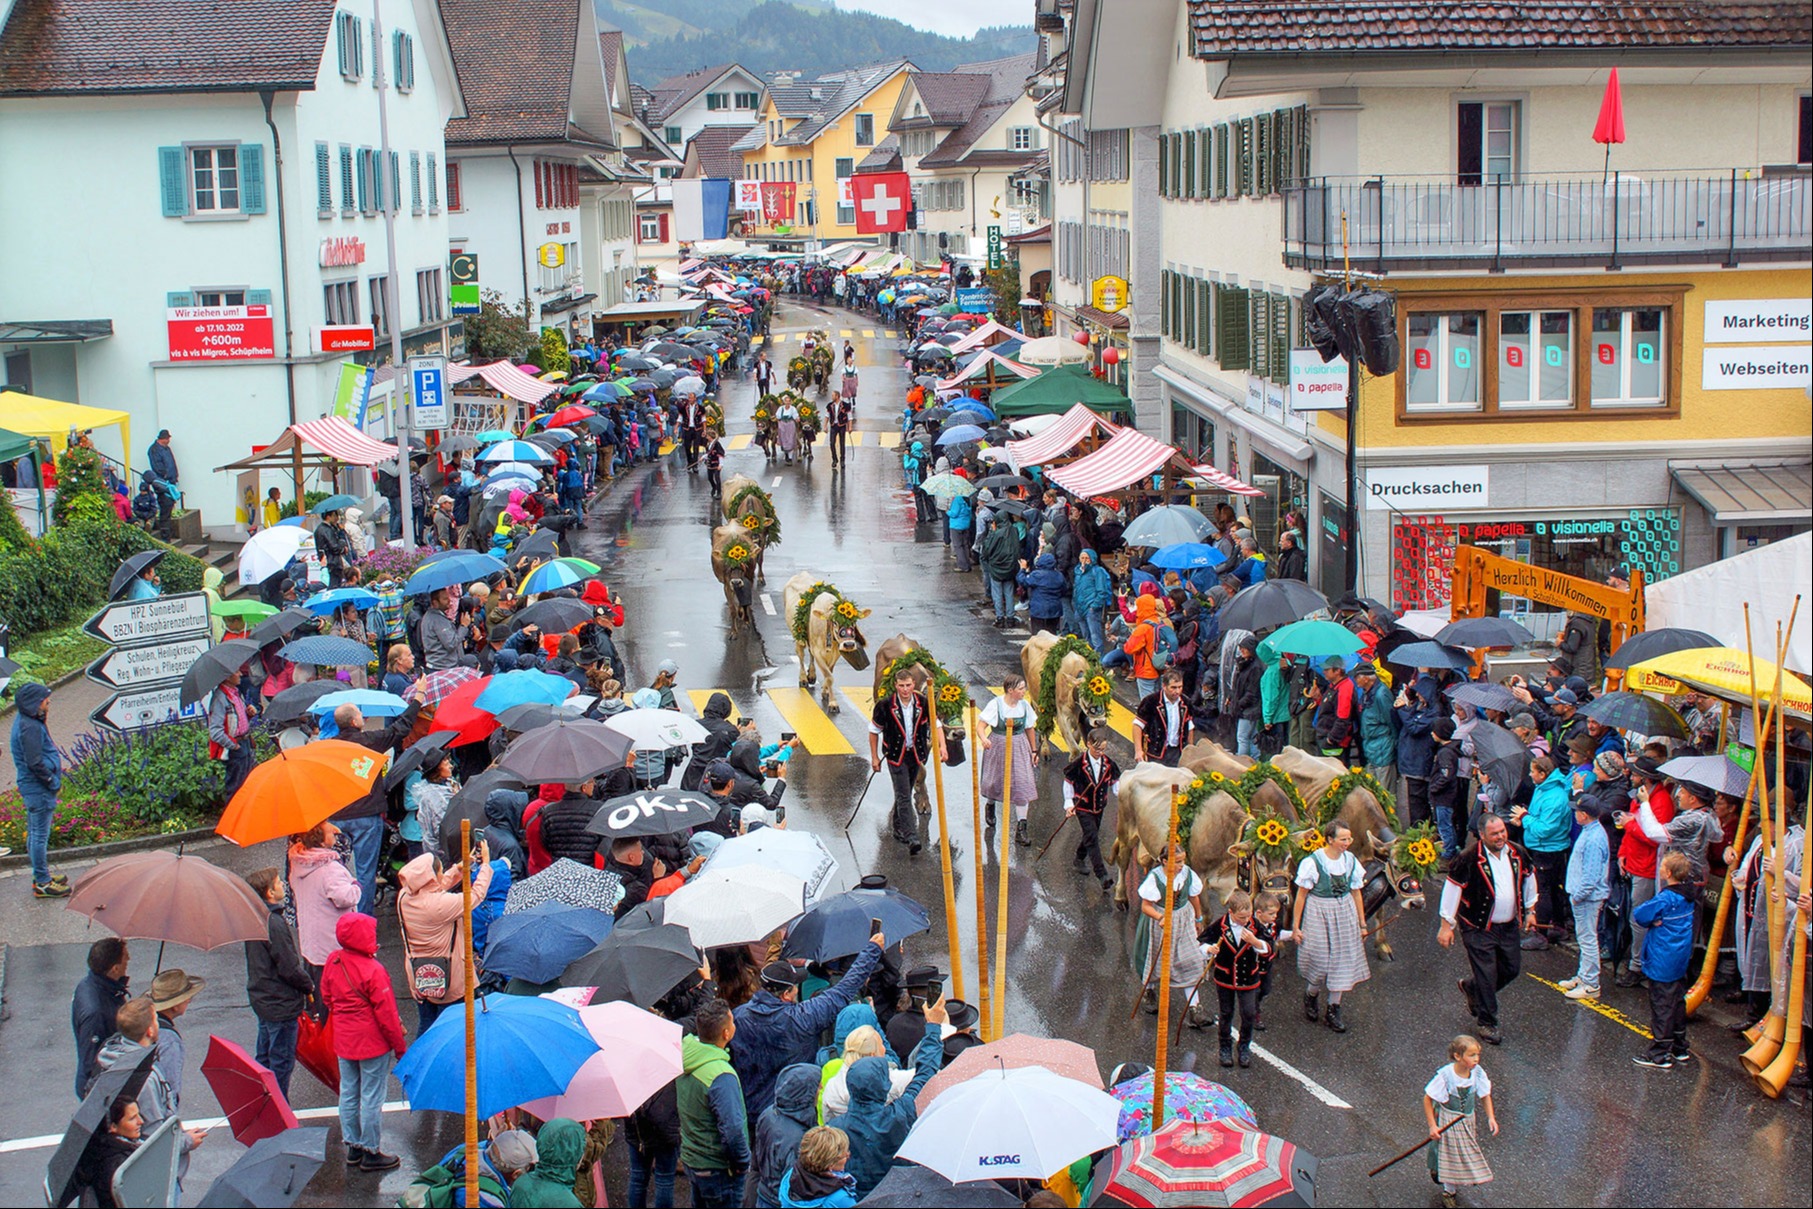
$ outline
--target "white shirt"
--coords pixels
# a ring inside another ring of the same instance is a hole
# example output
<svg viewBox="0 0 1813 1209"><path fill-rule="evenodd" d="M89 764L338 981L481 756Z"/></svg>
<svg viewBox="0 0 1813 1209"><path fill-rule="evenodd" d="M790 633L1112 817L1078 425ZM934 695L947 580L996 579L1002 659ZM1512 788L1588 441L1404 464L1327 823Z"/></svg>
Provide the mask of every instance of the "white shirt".
<svg viewBox="0 0 1813 1209"><path fill-rule="evenodd" d="M1490 919L1491 923L1504 923L1513 921L1515 917L1516 895L1513 864L1509 845L1501 853L1495 853L1485 848L1489 872L1494 884L1494 900Z"/></svg>
<svg viewBox="0 0 1813 1209"><path fill-rule="evenodd" d="M1306 889L1314 889L1319 881L1319 869L1327 869L1331 878L1345 876L1350 879L1350 890L1358 888L1361 871L1357 859L1351 851L1344 853L1339 861L1330 863L1319 850L1300 861L1296 877L1296 884Z"/></svg>
<svg viewBox="0 0 1813 1209"><path fill-rule="evenodd" d="M1451 1098L1455 1091L1464 1088L1471 1088L1477 1097L1482 1099L1492 1095L1491 1082L1482 1066L1475 1066L1464 1079L1455 1073L1452 1062L1440 1067L1424 1089L1425 1095L1438 1104L1444 1103Z"/></svg>
<svg viewBox="0 0 1813 1209"><path fill-rule="evenodd" d="M1173 882L1176 903L1180 904L1201 894L1203 887L1202 878L1186 864L1178 873ZM1164 896L1164 885L1163 866L1159 865L1150 872L1140 886L1139 895L1145 902L1162 903Z"/></svg>
<svg viewBox="0 0 1813 1209"><path fill-rule="evenodd" d="M1085 758L1092 780L1099 780L1103 771L1103 761L1085 752ZM1065 779L1062 783L1063 799L1067 812L1073 809L1075 791L1073 785ZM1115 793L1118 781L1110 783L1108 787L1110 793Z"/></svg>
<svg viewBox="0 0 1813 1209"><path fill-rule="evenodd" d="M979 712L979 720L992 730L999 731L1004 729L1007 718L1013 719L1015 735L1021 734L1036 727L1038 716L1029 701L1023 699L1017 706L1008 706L1004 696L995 696Z"/></svg>
<svg viewBox="0 0 1813 1209"><path fill-rule="evenodd" d="M917 696L901 700L901 713L907 744L911 747L915 723ZM882 728L871 720L869 729L871 734L878 735L883 734Z"/></svg>

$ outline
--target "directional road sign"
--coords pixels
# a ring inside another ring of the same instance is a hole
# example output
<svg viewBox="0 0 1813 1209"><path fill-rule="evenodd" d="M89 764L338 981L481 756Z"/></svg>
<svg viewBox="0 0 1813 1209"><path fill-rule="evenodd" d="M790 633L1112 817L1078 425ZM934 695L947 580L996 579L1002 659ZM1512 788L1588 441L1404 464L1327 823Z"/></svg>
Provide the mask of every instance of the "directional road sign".
<svg viewBox="0 0 1813 1209"><path fill-rule="evenodd" d="M117 645L135 644L204 635L209 632L209 605L206 593L193 592L135 601L123 601L108 605L88 620L84 627L85 633Z"/></svg>
<svg viewBox="0 0 1813 1209"><path fill-rule="evenodd" d="M169 683L148 689L115 693L90 715L91 722L97 725L123 731L158 725L176 718L196 718L204 715L199 703L185 708L180 703L181 683Z"/></svg>
<svg viewBox="0 0 1813 1209"><path fill-rule="evenodd" d="M211 646L208 634L197 636L111 650L88 665L86 673L90 679L114 689L144 688L154 684L181 680L192 663Z"/></svg>

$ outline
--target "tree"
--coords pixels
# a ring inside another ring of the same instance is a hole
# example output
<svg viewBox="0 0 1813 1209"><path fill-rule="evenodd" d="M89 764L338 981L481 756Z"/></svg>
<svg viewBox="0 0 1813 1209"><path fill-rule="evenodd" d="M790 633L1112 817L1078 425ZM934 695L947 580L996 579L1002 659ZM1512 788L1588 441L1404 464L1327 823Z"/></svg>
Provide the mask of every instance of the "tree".
<svg viewBox="0 0 1813 1209"><path fill-rule="evenodd" d="M475 361L491 361L500 359L519 360L535 341L529 329L527 303L523 302L514 309L507 307L501 292L486 289L481 296L481 313L476 316L467 316L464 321L469 357Z"/></svg>
<svg viewBox="0 0 1813 1209"><path fill-rule="evenodd" d="M67 523L82 497L103 503L107 515L113 515L110 491L103 476L101 458L95 450L72 443L58 460L57 497L53 507L54 520L59 525Z"/></svg>
<svg viewBox="0 0 1813 1209"><path fill-rule="evenodd" d="M1020 269L1017 249L1009 248L1003 257L1001 268L984 270L981 282L995 294L995 319L1008 326L1016 326L1020 315L1019 303L1022 296Z"/></svg>

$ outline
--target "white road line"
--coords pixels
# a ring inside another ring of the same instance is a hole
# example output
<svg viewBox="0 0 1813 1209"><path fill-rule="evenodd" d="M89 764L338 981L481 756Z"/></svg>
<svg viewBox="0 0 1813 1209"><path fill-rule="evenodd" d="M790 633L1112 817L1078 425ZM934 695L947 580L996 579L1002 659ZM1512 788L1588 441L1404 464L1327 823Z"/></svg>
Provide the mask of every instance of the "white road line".
<svg viewBox="0 0 1813 1209"><path fill-rule="evenodd" d="M1295 1067L1258 1044L1251 1045L1252 1053L1299 1083L1314 1097L1329 1107L1340 1109L1352 1109L1353 1106L1326 1089Z"/></svg>
<svg viewBox="0 0 1813 1209"><path fill-rule="evenodd" d="M15 1153L28 1150L54 1147L62 1141L63 1134L54 1134L0 1141L0 1154ZM296 1110L295 1114L299 1121L318 1120L338 1117L338 1107L317 1108ZM213 1129L228 1125L227 1117L214 1117L197 1120L185 1119L184 1124L187 1128ZM410 1106L406 1101L394 1101L383 1103L382 1112L409 1112Z"/></svg>
<svg viewBox="0 0 1813 1209"><path fill-rule="evenodd" d="M779 487L783 477L777 474L774 478L771 484L771 490Z"/></svg>
<svg viewBox="0 0 1813 1209"><path fill-rule="evenodd" d="M777 612L771 594L767 593L762 593L760 597L765 613L770 616L776 616Z"/></svg>

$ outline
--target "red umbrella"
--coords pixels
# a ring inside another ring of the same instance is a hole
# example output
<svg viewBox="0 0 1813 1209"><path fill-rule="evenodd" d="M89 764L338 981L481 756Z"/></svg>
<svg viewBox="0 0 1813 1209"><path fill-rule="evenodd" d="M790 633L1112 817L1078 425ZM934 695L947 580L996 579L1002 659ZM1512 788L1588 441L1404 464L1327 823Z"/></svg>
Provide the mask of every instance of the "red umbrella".
<svg viewBox="0 0 1813 1209"><path fill-rule="evenodd" d="M260 1064L241 1047L216 1035L211 1035L209 1049L201 1069L222 1108L235 1139L246 1146L298 1127L299 1122L269 1069Z"/></svg>
<svg viewBox="0 0 1813 1209"><path fill-rule="evenodd" d="M1620 82L1617 68L1613 67L1610 72L1598 117L1592 135L1593 140L1606 146L1606 173L1609 174L1609 157L1612 144L1622 144L1626 139L1626 134Z"/></svg>
<svg viewBox="0 0 1813 1209"><path fill-rule="evenodd" d="M1091 1206L1123 1206L1138 1209L1166 1206L1305 1206L1315 1204L1316 1159L1287 1141L1227 1120L1204 1124L1178 1119L1153 1134L1127 1141L1113 1155L1106 1177L1099 1180Z"/></svg>
<svg viewBox="0 0 1813 1209"><path fill-rule="evenodd" d="M578 423L597 414L594 408L581 404L570 404L558 410L547 417L547 427L561 427Z"/></svg>
<svg viewBox="0 0 1813 1209"><path fill-rule="evenodd" d="M453 731L457 737L448 740L447 746L459 746L480 741L489 737L499 724L494 714L477 708L476 699L491 682L491 677L482 677L462 684L444 697L436 707L433 718L433 728L437 731Z"/></svg>

